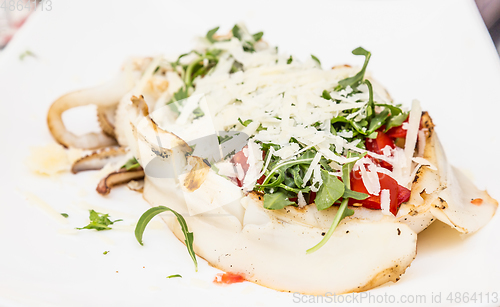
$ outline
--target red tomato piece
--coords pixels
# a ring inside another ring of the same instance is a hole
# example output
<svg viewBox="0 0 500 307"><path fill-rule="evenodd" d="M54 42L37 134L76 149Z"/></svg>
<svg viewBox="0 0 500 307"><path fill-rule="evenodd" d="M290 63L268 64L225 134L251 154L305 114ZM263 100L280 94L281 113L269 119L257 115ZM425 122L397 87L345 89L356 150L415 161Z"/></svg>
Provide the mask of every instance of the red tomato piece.
<svg viewBox="0 0 500 307"><path fill-rule="evenodd" d="M316 197L316 192L312 192L312 190L309 194L309 197L308 204L310 204L314 203L314 201Z"/></svg>
<svg viewBox="0 0 500 307"><path fill-rule="evenodd" d="M365 142L366 148L370 151L374 152L378 154L382 154L382 150L384 147L388 146L393 149L395 148L395 144L394 144L393 140L384 133L382 131L378 131L376 139L367 138Z"/></svg>
<svg viewBox="0 0 500 307"><path fill-rule="evenodd" d="M249 165L247 162L248 159L243 152L244 149L248 147L246 145L243 149L238 152L231 158L231 162L236 165L236 164L240 164L241 165L245 175L249 167Z"/></svg>
<svg viewBox="0 0 500 307"><path fill-rule="evenodd" d="M399 185L396 180L387 175L382 173L378 173L381 190L389 190L390 196L390 211L395 217L401 203L408 201L410 197L411 191L402 186ZM381 209L381 203L380 195L370 195L366 200L359 200L349 199L349 205L356 203L361 203L363 207L371 209ZM351 172L351 190L358 192L369 194L361 178L361 174L359 170Z"/></svg>
<svg viewBox="0 0 500 307"><path fill-rule="evenodd" d="M393 140L384 133L382 131L378 131L376 139L366 138L365 143L367 150L373 152L377 154L383 155L382 149L388 146L392 149L396 147ZM380 166L392 171L393 168L391 164L385 161L380 160L372 157L368 155L372 160L380 165Z"/></svg>
<svg viewBox="0 0 500 307"><path fill-rule="evenodd" d="M406 138L407 130L402 128L402 124L401 126L395 127L393 127L386 132L385 134L389 137L394 139L397 138Z"/></svg>
<svg viewBox="0 0 500 307"><path fill-rule="evenodd" d="M398 185L398 191L397 206L394 208L391 207L391 214L392 212L395 216L396 215L400 205L401 204L408 201L409 200L411 195L411 191L408 189L402 186Z"/></svg>
<svg viewBox="0 0 500 307"><path fill-rule="evenodd" d="M239 283L245 281L245 279L242 275L229 272L225 272L227 273L218 273L215 278L213 282L219 284L228 284Z"/></svg>
<svg viewBox="0 0 500 307"><path fill-rule="evenodd" d="M246 145L243 149L238 152L231 158L230 162L234 164L235 165L240 164L242 168L245 175L249 167L249 165L247 162L248 158L245 155L243 151L243 150L248 147ZM243 181L237 178L230 178L240 187L244 186L243 185Z"/></svg>
<svg viewBox="0 0 500 307"><path fill-rule="evenodd" d="M261 178L260 177L257 181L257 184L261 185L261 183L262 185L266 177L265 175L262 175Z"/></svg>

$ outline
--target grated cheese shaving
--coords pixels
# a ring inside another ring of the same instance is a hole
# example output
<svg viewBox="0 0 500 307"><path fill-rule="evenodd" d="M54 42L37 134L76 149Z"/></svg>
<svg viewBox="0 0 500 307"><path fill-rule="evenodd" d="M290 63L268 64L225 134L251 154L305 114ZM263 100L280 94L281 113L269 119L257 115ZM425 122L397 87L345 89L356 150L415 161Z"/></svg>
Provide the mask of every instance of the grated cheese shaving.
<svg viewBox="0 0 500 307"><path fill-rule="evenodd" d="M420 104L418 100L413 100L411 110L409 116L409 121L404 150L404 156L405 166L403 169L403 176L410 177L411 169L411 160L413 156L415 149L418 134L421 118L421 114L422 112ZM409 179L408 182L412 182Z"/></svg>
<svg viewBox="0 0 500 307"><path fill-rule="evenodd" d="M377 168L371 159L364 157L366 158L359 159L355 164L355 169L360 171L363 183L368 193L374 195L378 196L380 192L380 185L379 178L377 172Z"/></svg>
<svg viewBox="0 0 500 307"><path fill-rule="evenodd" d="M390 211L390 199L391 195L390 194L390 190L386 189L383 189L380 193L380 197L382 213L385 215L392 215L392 213Z"/></svg>
<svg viewBox="0 0 500 307"><path fill-rule="evenodd" d="M320 152L318 152L313 159L308 169L305 174L303 179L303 183L302 187L305 187L306 184L310 179L313 173L315 166L318 165L322 155Z"/></svg>

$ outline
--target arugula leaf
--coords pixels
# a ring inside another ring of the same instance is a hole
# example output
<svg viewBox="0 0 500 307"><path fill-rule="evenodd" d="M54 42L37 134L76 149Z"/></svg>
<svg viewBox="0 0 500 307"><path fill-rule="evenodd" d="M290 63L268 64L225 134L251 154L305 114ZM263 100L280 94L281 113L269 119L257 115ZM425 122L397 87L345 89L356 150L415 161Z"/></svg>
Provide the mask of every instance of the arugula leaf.
<svg viewBox="0 0 500 307"><path fill-rule="evenodd" d="M267 188L276 187L282 183L284 179L284 172L283 170L278 168L279 169L273 169L273 171L268 174L262 184L258 185L255 185L261 188ZM276 178L275 179L274 178L277 173L278 177ZM272 178L275 181L271 181Z"/></svg>
<svg viewBox="0 0 500 307"><path fill-rule="evenodd" d="M368 124L369 123L365 120L359 122L354 122L353 120L349 120L342 116L337 116L339 117L332 118L331 122L332 126L332 133L336 132L334 127L333 124L340 123L344 123L348 124L358 133L364 135L366 135L366 129L364 132L363 127L363 126Z"/></svg>
<svg viewBox="0 0 500 307"><path fill-rule="evenodd" d="M243 37L242 30L238 25L235 25L231 30L234 37L243 42L243 50L246 52L255 52L254 43L261 39L263 35L263 32L258 32L252 35L252 41L242 41Z"/></svg>
<svg viewBox="0 0 500 307"><path fill-rule="evenodd" d="M329 100L332 100L332 98L330 94L327 90L324 90L322 94L322 98Z"/></svg>
<svg viewBox="0 0 500 307"><path fill-rule="evenodd" d="M215 33L219 30L219 27L215 27L217 28L212 29L207 32L206 37L208 39L210 43L214 43L218 41L213 38L213 37Z"/></svg>
<svg viewBox="0 0 500 307"><path fill-rule="evenodd" d="M303 183L303 179L301 175L300 174L300 166L298 165L292 166L294 167L289 168L290 173L291 172L294 182L297 187L302 187Z"/></svg>
<svg viewBox="0 0 500 307"><path fill-rule="evenodd" d="M393 127L397 127L402 125L405 120L407 119L408 115L408 113L401 113L399 114L391 117L388 121L386 125L386 129L385 132L386 132Z"/></svg>
<svg viewBox="0 0 500 307"><path fill-rule="evenodd" d="M263 130L267 130L267 128L263 127L262 122L260 125L259 123L259 127L255 130L258 132Z"/></svg>
<svg viewBox="0 0 500 307"><path fill-rule="evenodd" d="M304 188L297 188L291 187L282 183L276 186L283 189L286 191L292 192L294 195L300 193L298 192L306 193L310 192L310 188L311 187L307 186ZM285 177L286 179L290 180L292 180L287 177Z"/></svg>
<svg viewBox="0 0 500 307"><path fill-rule="evenodd" d="M87 226L80 228L75 228L79 230L88 229L94 229L98 231L107 230L112 229L108 226L118 222L123 220L121 219L117 219L119 220L111 221L108 217L110 216L107 214L105 214L97 212L93 210L89 210L90 213L89 218L90 222Z"/></svg>
<svg viewBox="0 0 500 307"><path fill-rule="evenodd" d="M369 99L367 105L367 117L369 117L373 114L375 113L375 103L373 97L373 88L370 81L369 80L365 80L364 82L367 86L369 91Z"/></svg>
<svg viewBox="0 0 500 307"><path fill-rule="evenodd" d="M252 35L254 40L256 41L254 42L258 42L262 37L264 33L262 32L258 32Z"/></svg>
<svg viewBox="0 0 500 307"><path fill-rule="evenodd" d="M388 109L384 109L383 111L378 114L377 114L371 119L369 127L367 134L371 134L372 133L383 125L385 121L389 116L389 111Z"/></svg>
<svg viewBox="0 0 500 307"><path fill-rule="evenodd" d="M350 190L350 173L354 164L357 161L352 161L354 162L347 163L342 166L342 179L344 187L343 195L343 199L335 216L331 226L328 231L319 243L305 252L308 254L313 253L321 248L330 238L340 222L342 220L346 217L354 214L354 210L348 208L348 202L349 198L353 198L358 200L365 199L370 195L362 193L357 192ZM353 155L358 155L353 153L348 153L347 157L349 158ZM366 154L358 156L361 158Z"/></svg>
<svg viewBox="0 0 500 307"><path fill-rule="evenodd" d="M237 39L241 41L242 37L240 31L240 27L238 25L234 25L233 29L232 27L232 32L233 36L237 38Z"/></svg>
<svg viewBox="0 0 500 307"><path fill-rule="evenodd" d="M167 276L168 279L173 278L181 278L183 277L179 274L175 274L173 275Z"/></svg>
<svg viewBox="0 0 500 307"><path fill-rule="evenodd" d="M239 71L243 71L243 64L235 60L231 68L230 73L231 74ZM238 99L235 100L238 101ZM241 101L240 99L239 101ZM242 83L243 85L243 82Z"/></svg>
<svg viewBox="0 0 500 307"><path fill-rule="evenodd" d="M323 168L325 170L329 172L332 172L333 170L328 163L328 160L323 156L322 156L319 162L320 164Z"/></svg>
<svg viewBox="0 0 500 307"><path fill-rule="evenodd" d="M288 168L299 164L309 164L312 162L313 158L304 158L307 152L305 152L301 157L295 160L288 161L280 164L274 165L271 171L267 174L265 179L261 185L255 185L258 187L274 187L280 184L283 180L284 175L283 168L288 167ZM273 182L269 184L268 182L272 179L277 171L278 173L278 178Z"/></svg>
<svg viewBox="0 0 500 307"><path fill-rule="evenodd" d="M238 120L240 123L241 124L246 127L252 122L254 121L250 119L244 121L244 122L240 119L242 118L238 118Z"/></svg>
<svg viewBox="0 0 500 307"><path fill-rule="evenodd" d="M319 67L321 67L321 63L319 59L315 56L311 54L311 58L318 63Z"/></svg>
<svg viewBox="0 0 500 307"><path fill-rule="evenodd" d="M388 108L390 110L391 116L395 116L403 112L402 111L398 106L391 105L389 104L385 104L375 103L375 106L378 106Z"/></svg>
<svg viewBox="0 0 500 307"><path fill-rule="evenodd" d="M355 76L344 79L339 81L339 86L337 90L345 89L348 85L349 86L354 89L356 89L363 80L366 69L367 66L371 56L371 53L363 48L362 47L358 47L351 52L355 55L360 55L365 56L365 60L362 68Z"/></svg>
<svg viewBox="0 0 500 307"><path fill-rule="evenodd" d="M193 248L193 244L194 238L193 233L189 231L187 224L184 218L178 213L174 210L168 207L164 206L158 206L150 209L143 213L143 214L138 221L135 230L135 236L138 242L143 245L142 237L145 229L147 225L153 217L163 212L168 211L172 212L176 217L181 227L181 229L185 237L185 244L191 257L193 261L195 266L195 270L198 271L196 256Z"/></svg>
<svg viewBox="0 0 500 307"><path fill-rule="evenodd" d="M217 135L219 144L221 144L232 139L234 137L230 135L226 135L224 136L218 136Z"/></svg>
<svg viewBox="0 0 500 307"><path fill-rule="evenodd" d="M187 53L181 54L173 64L175 66L179 65L180 61L183 57L187 56L192 53L191 52Z"/></svg>
<svg viewBox="0 0 500 307"><path fill-rule="evenodd" d="M285 173L284 171L284 179L282 183L279 186L283 188L288 191L292 191L292 192L296 190L298 192L296 192L297 194L300 190L295 188L299 187L295 185L294 177L293 176L289 176L288 171L288 169Z"/></svg>
<svg viewBox="0 0 500 307"><path fill-rule="evenodd" d="M264 208L271 210L279 210L289 205L294 205L295 203L289 200L285 193L281 192L276 192L272 194L264 194L264 200L263 204Z"/></svg>
<svg viewBox="0 0 500 307"><path fill-rule="evenodd" d="M347 207L348 202L348 198L344 198L339 207L339 208L329 229L323 238L318 244L311 248L306 251L306 254L310 254L320 249L330 238L337 227L341 220L348 216L350 216L354 214L354 210L351 209Z"/></svg>
<svg viewBox="0 0 500 307"><path fill-rule="evenodd" d="M225 156L224 155L224 160L228 159L228 158L233 156L237 153L235 152L237 151L233 150L230 152Z"/></svg>
<svg viewBox="0 0 500 307"><path fill-rule="evenodd" d="M342 180L346 188L346 190L350 190L350 174L353 168L353 167L357 160L347 163L345 163L342 167ZM366 154L367 153L362 154L352 153L354 152L349 152L346 158L350 158L354 156L358 156L359 159L363 158Z"/></svg>
<svg viewBox="0 0 500 307"><path fill-rule="evenodd" d="M168 105L176 101L179 101L188 98L188 90L186 87L182 87L175 93L174 94L172 98L167 104Z"/></svg>
<svg viewBox="0 0 500 307"><path fill-rule="evenodd" d="M323 180L323 183L319 189L316 196L315 202L318 210L324 210L332 206L344 193L344 183L335 176L330 174L326 171L321 169L321 176Z"/></svg>
<svg viewBox="0 0 500 307"><path fill-rule="evenodd" d="M137 158L133 157L127 161L121 168L125 168L127 171L133 169L137 167L140 167L140 165L136 159Z"/></svg>
<svg viewBox="0 0 500 307"><path fill-rule="evenodd" d="M346 187L344 193L342 197L345 198L351 198L357 200L363 200L369 197L369 194L353 191Z"/></svg>
<svg viewBox="0 0 500 307"><path fill-rule="evenodd" d="M193 110L194 118L195 119L196 119L205 115L205 114L200 107L197 107L197 108Z"/></svg>

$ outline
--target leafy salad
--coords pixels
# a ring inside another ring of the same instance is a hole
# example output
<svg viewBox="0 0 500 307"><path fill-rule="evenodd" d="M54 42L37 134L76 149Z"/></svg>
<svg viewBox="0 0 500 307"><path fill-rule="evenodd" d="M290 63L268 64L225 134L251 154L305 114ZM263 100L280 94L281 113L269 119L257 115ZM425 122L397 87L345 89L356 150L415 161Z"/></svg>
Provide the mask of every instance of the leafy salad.
<svg viewBox="0 0 500 307"><path fill-rule="evenodd" d="M263 205L267 210L280 210L287 206L295 206L302 207L313 204L321 211L336 205L340 206L331 228L318 245L307 251L311 252L316 250L328 240L338 224L343 218L354 213L347 205L362 206L372 209L382 209L382 205L389 206L389 211L395 216L401 203L408 201L410 194L409 190L390 177L393 167L389 161L394 155L396 144L403 147L407 129L404 124L408 119L408 112L386 99L380 102L376 101L372 84L364 75L372 53L358 46L352 54L364 57L364 65L355 75L340 80L336 86L324 88L319 98L329 105L341 107L328 118L304 124L299 122L296 118L290 117L300 129L323 133L335 138L335 143L321 150L314 144L308 144L293 135L280 143L265 141L254 136L271 128L263 121L259 122L248 137L261 147L263 166L259 171L261 175L250 190L263 194ZM254 53L264 49L271 49L262 41L263 31L251 35L244 26L234 25L230 34L223 36L217 35L218 27L208 31L205 37L205 48L180 55L177 60L168 64L180 77L182 84L166 104L179 116L185 107L186 98L196 92L197 83L206 76L216 73L216 68L221 65L227 65L228 51L218 47L223 43L229 44L235 38L242 44L244 53ZM250 166L247 155L242 151L232 152L224 158L241 169L245 176ZM257 119L237 117L238 123L224 127L224 131L245 131ZM378 174L382 178L375 178L379 187L377 191L371 193L364 185L371 179L364 178L367 172ZM229 73L234 75L245 70L245 65L233 58ZM191 123L204 116L204 111L199 107L192 108ZM316 56L311 55L312 68L321 70L321 62ZM225 176L242 188L244 184L241 176ZM293 147L293 153L287 156L276 154L285 147ZM362 159L369 168L362 172L354 164ZM292 65L298 62L289 55L285 65ZM220 145L233 137L218 136ZM284 120L278 116L270 114L277 123ZM381 188L390 192L380 196ZM134 165L138 161L132 160L125 166ZM237 104L243 102L236 97L233 103ZM277 47L269 52L278 55ZM284 65L276 58L275 65ZM162 70L159 64L154 73ZM285 98L286 90L279 94ZM382 173L376 172L382 168ZM236 57L233 53L230 57Z"/></svg>

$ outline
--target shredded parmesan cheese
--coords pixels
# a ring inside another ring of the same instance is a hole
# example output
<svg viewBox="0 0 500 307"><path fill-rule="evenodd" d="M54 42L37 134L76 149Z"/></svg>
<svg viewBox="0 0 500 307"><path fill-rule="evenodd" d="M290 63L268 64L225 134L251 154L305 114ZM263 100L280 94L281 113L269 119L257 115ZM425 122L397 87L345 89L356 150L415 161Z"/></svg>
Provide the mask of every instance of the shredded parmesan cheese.
<svg viewBox="0 0 500 307"><path fill-rule="evenodd" d="M302 208L306 206L307 204L303 195L302 191L299 191L298 195L297 193L298 203L299 208Z"/></svg>
<svg viewBox="0 0 500 307"><path fill-rule="evenodd" d="M371 160L367 158L363 158L357 161L355 165L355 169L359 169L360 171L363 183L369 194L375 195L379 195L380 191L380 184L377 172L377 168Z"/></svg>
<svg viewBox="0 0 500 307"><path fill-rule="evenodd" d="M409 178L411 170L411 160L413 156L415 149L418 134L421 118L421 114L422 112L420 104L418 100L413 100L411 109L409 117L408 131L407 132L404 151L405 155L405 166L403 169L403 175L405 175Z"/></svg>
<svg viewBox="0 0 500 307"><path fill-rule="evenodd" d="M391 195L390 194L390 190L386 189L383 189L380 194L381 207L383 215L390 215L392 214L390 211L390 199Z"/></svg>
<svg viewBox="0 0 500 307"><path fill-rule="evenodd" d="M310 179L313 173L314 169L319 162L322 156L320 152L318 152L313 159L308 169L305 174L303 179L303 183L302 187L305 187L306 184Z"/></svg>

